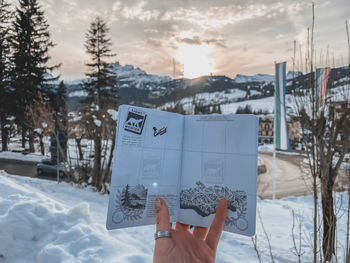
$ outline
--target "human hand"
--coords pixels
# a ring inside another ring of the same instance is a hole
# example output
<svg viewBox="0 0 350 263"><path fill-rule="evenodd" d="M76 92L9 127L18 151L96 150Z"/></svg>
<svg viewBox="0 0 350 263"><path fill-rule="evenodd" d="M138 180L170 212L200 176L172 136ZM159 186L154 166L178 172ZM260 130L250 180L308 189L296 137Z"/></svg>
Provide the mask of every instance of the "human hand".
<svg viewBox="0 0 350 263"><path fill-rule="evenodd" d="M177 222L175 229L171 229L170 217L167 205L162 198L157 198L156 202L157 218L156 231L166 230L167 231L171 230L172 238L158 238L155 243L153 263L160 263L215 263L216 251L220 237L224 227L227 214L227 199L220 199L215 217L210 228L201 227L195 226L192 234L190 231L190 225L188 225Z"/></svg>

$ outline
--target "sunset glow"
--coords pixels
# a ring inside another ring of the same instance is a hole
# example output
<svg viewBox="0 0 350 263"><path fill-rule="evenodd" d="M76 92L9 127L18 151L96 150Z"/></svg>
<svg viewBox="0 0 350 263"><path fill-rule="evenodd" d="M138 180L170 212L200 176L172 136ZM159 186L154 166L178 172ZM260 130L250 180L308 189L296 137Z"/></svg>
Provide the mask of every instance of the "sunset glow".
<svg viewBox="0 0 350 263"><path fill-rule="evenodd" d="M197 45L181 44L178 49L178 52L176 58L183 66L184 76L186 78L193 78L201 76L211 74L214 70L213 65L214 61L211 57L210 59L211 47L207 45Z"/></svg>

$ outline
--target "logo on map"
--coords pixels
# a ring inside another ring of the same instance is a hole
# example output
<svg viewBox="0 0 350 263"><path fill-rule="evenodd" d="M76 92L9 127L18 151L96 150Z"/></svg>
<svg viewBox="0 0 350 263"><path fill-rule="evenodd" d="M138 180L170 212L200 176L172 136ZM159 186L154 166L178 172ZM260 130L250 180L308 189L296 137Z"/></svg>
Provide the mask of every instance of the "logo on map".
<svg viewBox="0 0 350 263"><path fill-rule="evenodd" d="M145 122L147 114L135 108L129 108L128 114L124 125L124 130L137 134L141 135Z"/></svg>

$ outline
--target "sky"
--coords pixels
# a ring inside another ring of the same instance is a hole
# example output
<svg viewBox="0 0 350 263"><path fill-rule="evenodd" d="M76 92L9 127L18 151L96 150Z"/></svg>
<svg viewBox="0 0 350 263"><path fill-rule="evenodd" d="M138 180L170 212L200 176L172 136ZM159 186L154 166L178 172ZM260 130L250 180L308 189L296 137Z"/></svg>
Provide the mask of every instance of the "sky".
<svg viewBox="0 0 350 263"><path fill-rule="evenodd" d="M173 75L174 65L177 77L183 76L191 78L209 74L233 77L237 74L253 75L259 73L273 74L275 62L288 61L288 69L292 69L292 60L294 52L294 39L296 43L296 69L303 70L305 57L307 42L307 29L312 24L311 7L312 1L301 0L153 0L40 0L41 4L49 23L52 39L56 45L50 52L52 64L63 63L58 72L65 81L83 78L87 69L85 65L89 60L84 47L85 35L93 19L98 16L107 22L113 44L112 51L117 54L110 62L119 61L122 65L131 64L144 70L148 73ZM315 42L316 64L320 66L342 66L347 64L348 52L345 27L345 19L350 20L350 0L315 0Z"/></svg>

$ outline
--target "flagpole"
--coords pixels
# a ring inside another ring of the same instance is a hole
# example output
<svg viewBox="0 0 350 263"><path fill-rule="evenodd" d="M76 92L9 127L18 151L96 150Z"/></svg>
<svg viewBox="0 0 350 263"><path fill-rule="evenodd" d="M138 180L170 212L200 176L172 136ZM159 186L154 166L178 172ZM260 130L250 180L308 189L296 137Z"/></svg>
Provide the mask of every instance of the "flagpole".
<svg viewBox="0 0 350 263"><path fill-rule="evenodd" d="M276 193L276 78L275 80L275 89L274 96L275 100L274 111L274 119L273 136L273 185L272 198L274 201ZM276 74L276 61L275 63L275 76Z"/></svg>

